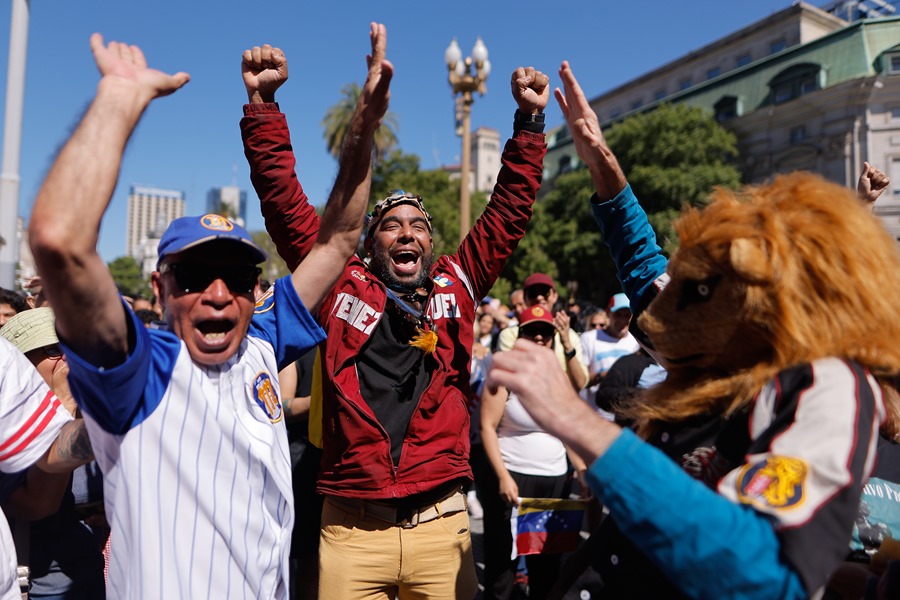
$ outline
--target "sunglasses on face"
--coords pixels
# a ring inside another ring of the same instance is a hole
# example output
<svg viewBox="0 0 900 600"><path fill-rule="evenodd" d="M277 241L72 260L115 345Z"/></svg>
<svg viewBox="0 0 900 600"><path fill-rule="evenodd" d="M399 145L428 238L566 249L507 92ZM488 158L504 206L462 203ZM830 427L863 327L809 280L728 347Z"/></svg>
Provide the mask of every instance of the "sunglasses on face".
<svg viewBox="0 0 900 600"><path fill-rule="evenodd" d="M57 343L52 345L43 347L42 349L46 356L50 358L57 358L62 357L63 353L59 345Z"/></svg>
<svg viewBox="0 0 900 600"><path fill-rule="evenodd" d="M223 267L213 267L208 265L179 263L171 264L165 263L160 268L161 273L169 272L173 274L177 288L185 293L193 293L205 291L216 279L221 279L232 293L239 294L248 294L253 292L261 272L260 268L248 265Z"/></svg>
<svg viewBox="0 0 900 600"><path fill-rule="evenodd" d="M525 290L524 295L526 299L531 300L538 298L540 296L547 298L551 292L552 288L545 286L533 286Z"/></svg>
<svg viewBox="0 0 900 600"><path fill-rule="evenodd" d="M539 336L546 340L555 336L555 328L553 327L532 326L527 328L521 328L519 337L527 339L534 339Z"/></svg>
<svg viewBox="0 0 900 600"><path fill-rule="evenodd" d="M38 362L44 358L55 359L63 358L63 353L60 346L57 344L52 344L50 345L37 348L26 353L26 355L33 360L37 359ZM43 354L43 358L37 355L37 353Z"/></svg>

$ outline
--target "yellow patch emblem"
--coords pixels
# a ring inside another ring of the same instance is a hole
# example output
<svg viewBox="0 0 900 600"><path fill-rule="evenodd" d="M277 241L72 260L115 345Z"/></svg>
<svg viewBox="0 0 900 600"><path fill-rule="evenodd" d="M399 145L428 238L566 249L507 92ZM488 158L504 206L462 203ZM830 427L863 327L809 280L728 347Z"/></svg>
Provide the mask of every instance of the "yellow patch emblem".
<svg viewBox="0 0 900 600"><path fill-rule="evenodd" d="M279 422L282 418L282 405L273 383L272 377L266 372L260 372L255 377L253 383L253 397L257 404L265 413L268 418L274 423Z"/></svg>
<svg viewBox="0 0 900 600"><path fill-rule="evenodd" d="M804 499L804 487L808 469L806 462L797 458L781 456L773 456L760 463L744 465L737 479L737 492L741 502L767 507L780 508L790 508L800 505Z"/></svg>
<svg viewBox="0 0 900 600"><path fill-rule="evenodd" d="M201 217L201 225L208 229L216 231L230 231L234 229L233 223L228 219L219 215L213 214L208 214Z"/></svg>

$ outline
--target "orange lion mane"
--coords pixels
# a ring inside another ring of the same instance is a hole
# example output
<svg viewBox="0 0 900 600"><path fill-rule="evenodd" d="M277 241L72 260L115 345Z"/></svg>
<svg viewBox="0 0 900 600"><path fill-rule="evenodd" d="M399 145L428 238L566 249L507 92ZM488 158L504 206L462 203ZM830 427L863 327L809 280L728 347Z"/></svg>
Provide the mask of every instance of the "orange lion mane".
<svg viewBox="0 0 900 600"><path fill-rule="evenodd" d="M772 377L785 368L831 356L854 360L869 370L882 386L888 417L882 432L894 439L900 423L900 396L897 392L900 370L900 318L896 317L900 294L900 256L895 242L876 218L868 213L850 191L810 173L800 172L777 177L771 184L734 191L716 189L711 204L702 210L688 209L675 224L681 244L669 263L670 282L641 318L640 323L662 355L688 356L699 346L711 347L703 361L687 366L668 365L667 381L647 390L623 411L638 422L643 433L649 434L657 423L681 421L703 414L731 415L745 407ZM684 308L686 284L699 276L715 275L716 289L713 299L692 314Z"/></svg>

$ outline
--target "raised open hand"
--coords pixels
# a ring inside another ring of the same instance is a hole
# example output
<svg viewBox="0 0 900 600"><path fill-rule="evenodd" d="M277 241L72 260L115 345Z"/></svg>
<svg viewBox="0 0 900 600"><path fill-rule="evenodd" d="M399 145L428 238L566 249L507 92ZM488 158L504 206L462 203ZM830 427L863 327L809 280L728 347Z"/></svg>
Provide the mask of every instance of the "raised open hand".
<svg viewBox="0 0 900 600"><path fill-rule="evenodd" d="M268 44L243 51L242 59L242 75L250 103L274 102L275 91L288 79L288 61L280 48L274 48Z"/></svg>
<svg viewBox="0 0 900 600"><path fill-rule="evenodd" d="M558 332L563 336L567 336L570 328L571 320L568 314L565 310L560 310L555 314L553 319L556 330Z"/></svg>
<svg viewBox="0 0 900 600"><path fill-rule="evenodd" d="M569 127L577 153L589 169L598 195L602 201L611 199L623 189L627 182L615 156L609 148L602 133L598 117L591 107L567 61L563 61L559 71L563 85L564 93L557 87L554 93L564 117Z"/></svg>
<svg viewBox="0 0 900 600"><path fill-rule="evenodd" d="M111 41L105 46L101 34L95 33L90 37L90 43L94 58L102 76L132 83L145 95L148 102L153 99L171 94L183 86L190 80L190 76L184 72L180 72L170 75L156 69L149 68L143 53L139 47L119 42Z"/></svg>
<svg viewBox="0 0 900 600"><path fill-rule="evenodd" d="M542 112L546 106L549 99L549 79L545 74L530 67L519 67L511 75L511 86L512 94L521 112L535 114Z"/></svg>
<svg viewBox="0 0 900 600"><path fill-rule="evenodd" d="M387 32L383 24L372 22L370 28L371 53L366 57L368 72L357 106L357 114L364 118L364 123L374 131L380 123L387 110L390 97L389 85L393 75L393 65L386 57Z"/></svg>

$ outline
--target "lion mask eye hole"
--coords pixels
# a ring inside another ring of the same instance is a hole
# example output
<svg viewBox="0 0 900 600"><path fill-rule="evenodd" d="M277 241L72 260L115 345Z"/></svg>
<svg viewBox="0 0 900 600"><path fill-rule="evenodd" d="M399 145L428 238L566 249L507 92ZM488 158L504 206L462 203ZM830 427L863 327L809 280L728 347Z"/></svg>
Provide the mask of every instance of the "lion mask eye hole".
<svg viewBox="0 0 900 600"><path fill-rule="evenodd" d="M704 303L710 301L722 276L714 276L703 280L688 280L683 283L681 290L681 294L677 306L679 310L684 308L692 304Z"/></svg>

